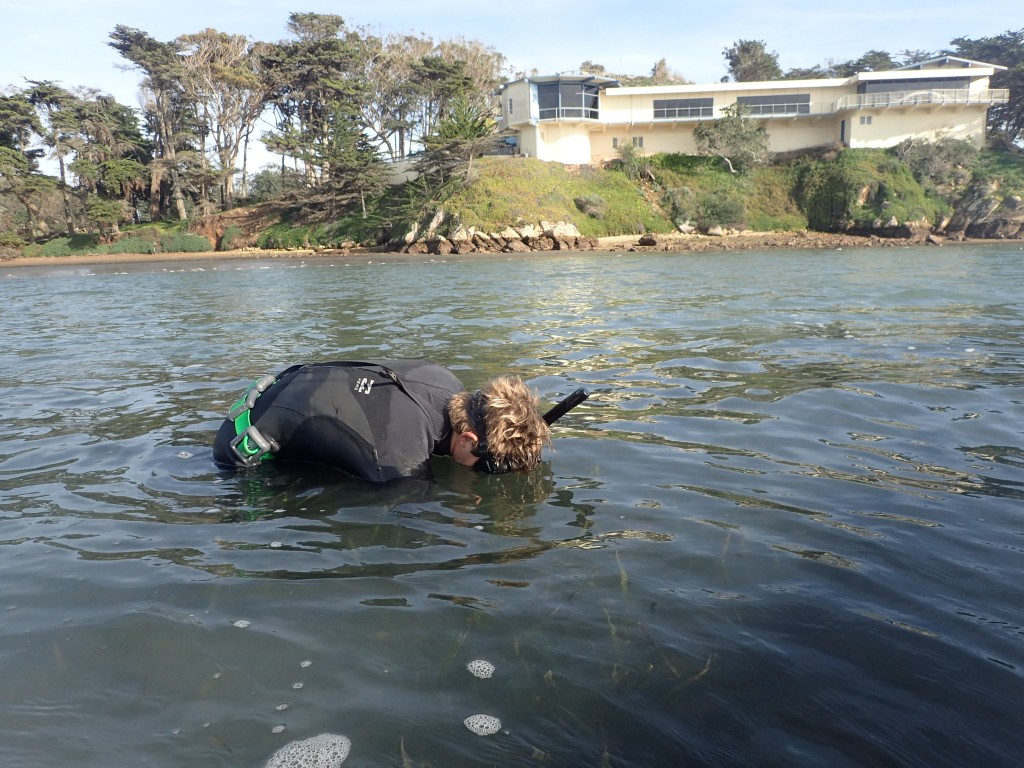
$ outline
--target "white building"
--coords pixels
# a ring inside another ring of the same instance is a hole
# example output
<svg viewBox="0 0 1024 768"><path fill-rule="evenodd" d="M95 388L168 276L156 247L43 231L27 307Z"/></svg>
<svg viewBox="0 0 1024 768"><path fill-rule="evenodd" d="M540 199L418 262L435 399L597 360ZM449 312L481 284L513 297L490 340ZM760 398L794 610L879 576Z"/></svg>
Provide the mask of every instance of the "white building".
<svg viewBox="0 0 1024 768"><path fill-rule="evenodd" d="M720 118L723 108L738 102L747 106L750 118L763 121L769 133L769 147L774 153L828 145L855 147L891 147L908 138L959 138L980 146L984 143L988 107L1008 101L1008 90L989 88L990 76L1006 67L947 56L892 70L859 73L847 78L628 87L622 87L615 79L581 73L526 78L505 84L500 91L502 111L499 127L517 133L520 152L542 160L571 164L599 163L614 158L623 141L631 143L646 153L697 153L692 131L698 123Z"/></svg>

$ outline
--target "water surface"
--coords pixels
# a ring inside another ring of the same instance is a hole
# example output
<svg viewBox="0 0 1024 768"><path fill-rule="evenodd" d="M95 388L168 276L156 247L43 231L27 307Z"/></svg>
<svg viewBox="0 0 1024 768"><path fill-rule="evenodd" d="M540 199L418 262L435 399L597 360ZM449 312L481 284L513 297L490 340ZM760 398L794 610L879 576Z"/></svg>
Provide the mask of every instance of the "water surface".
<svg viewBox="0 0 1024 768"><path fill-rule="evenodd" d="M1024 692L1024 298L1024 253L1015 245L940 248L713 254L555 254L434 260L329 258L0 269L0 715L0 766L261 766L282 744L328 731L351 738L353 766L1017 766L1024 743L1019 723ZM530 381L547 404L584 385L593 396L561 421L541 469L529 476L481 477L438 459L433 481L377 490L326 470L218 471L209 444L227 408L251 379L294 363L362 357L426 357L451 367L469 388L509 369ZM462 722L477 712L501 719L498 734L475 736ZM478 658L494 664L494 677L479 680L465 666Z"/></svg>

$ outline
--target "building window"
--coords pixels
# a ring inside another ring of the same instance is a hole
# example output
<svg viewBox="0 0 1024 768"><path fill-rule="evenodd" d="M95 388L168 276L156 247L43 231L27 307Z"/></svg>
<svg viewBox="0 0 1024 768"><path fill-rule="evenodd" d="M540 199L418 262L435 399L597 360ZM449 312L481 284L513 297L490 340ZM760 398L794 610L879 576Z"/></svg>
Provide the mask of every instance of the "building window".
<svg viewBox="0 0 1024 768"><path fill-rule="evenodd" d="M632 137L632 144L634 148L641 149L644 147L644 140L642 136Z"/></svg>
<svg viewBox="0 0 1024 768"><path fill-rule="evenodd" d="M738 97L737 102L748 107L750 116L760 116L810 114L810 94L775 94L773 95L747 96Z"/></svg>
<svg viewBox="0 0 1024 768"><path fill-rule="evenodd" d="M915 79L892 79L878 80L860 83L857 90L859 94L884 93L911 91L965 90L969 88L969 78L917 78Z"/></svg>
<svg viewBox="0 0 1024 768"><path fill-rule="evenodd" d="M614 149L618 149L619 147L619 140L617 137L613 137L612 140L612 148Z"/></svg>
<svg viewBox="0 0 1024 768"><path fill-rule="evenodd" d="M861 125L871 125L872 123L873 116L867 115L868 116L861 115L859 121Z"/></svg>
<svg viewBox="0 0 1024 768"><path fill-rule="evenodd" d="M511 116L513 113L513 99L509 96L507 103L507 115Z"/></svg>
<svg viewBox="0 0 1024 768"><path fill-rule="evenodd" d="M536 84L540 119L545 120L568 118L598 119L599 86L576 81L560 81L552 83L540 83Z"/></svg>
<svg viewBox="0 0 1024 768"><path fill-rule="evenodd" d="M658 119L700 118L713 116L713 98L689 98L687 99L655 99L653 103L654 110L653 117Z"/></svg>

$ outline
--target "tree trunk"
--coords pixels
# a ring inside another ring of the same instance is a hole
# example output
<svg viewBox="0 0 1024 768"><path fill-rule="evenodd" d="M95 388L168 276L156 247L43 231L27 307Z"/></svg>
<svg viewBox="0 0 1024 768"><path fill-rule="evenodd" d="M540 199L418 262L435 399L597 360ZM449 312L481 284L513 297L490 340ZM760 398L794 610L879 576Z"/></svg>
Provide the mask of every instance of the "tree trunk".
<svg viewBox="0 0 1024 768"><path fill-rule="evenodd" d="M150 183L149 217L151 222L159 221L162 217L162 200L163 168L159 162L155 162L150 165L151 176Z"/></svg>
<svg viewBox="0 0 1024 768"><path fill-rule="evenodd" d="M247 156L248 145L251 131L247 130L246 132L242 149L241 190L241 196L247 201L249 196L248 191Z"/></svg>
<svg viewBox="0 0 1024 768"><path fill-rule="evenodd" d="M62 197L68 235L69 237L73 237L76 232L73 215L70 204L67 192L66 173L64 158L60 153L58 148L58 158L61 195Z"/></svg>
<svg viewBox="0 0 1024 768"><path fill-rule="evenodd" d="M183 194L177 168L173 131L166 114L161 110L160 119L164 141L165 157L168 165L171 182L171 192L179 221L184 221L188 218Z"/></svg>

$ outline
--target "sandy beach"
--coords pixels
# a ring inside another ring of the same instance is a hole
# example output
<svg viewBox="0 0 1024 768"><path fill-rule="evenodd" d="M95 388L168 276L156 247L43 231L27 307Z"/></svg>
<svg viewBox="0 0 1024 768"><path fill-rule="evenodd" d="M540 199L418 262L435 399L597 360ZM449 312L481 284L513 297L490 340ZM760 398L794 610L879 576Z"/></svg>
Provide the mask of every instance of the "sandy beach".
<svg viewBox="0 0 1024 768"><path fill-rule="evenodd" d="M832 249L878 247L903 247L928 243L939 247L944 241L937 236L928 241L912 239L800 231L785 233L745 232L720 236L693 234L655 234L655 245L641 245L639 235L621 235L598 238L598 251L627 251L698 252L776 249ZM352 249L308 249L281 251L251 249L231 251L214 251L191 253L128 254L89 254L54 257L17 257L0 259L0 267L26 267L204 261L215 260L252 260L274 258L287 259L332 257L424 259L435 256L414 255L372 248ZM531 251L515 255L548 255L554 257L566 251ZM980 244L995 241L978 240L958 240L949 242ZM497 255L492 253L470 253L464 257Z"/></svg>

